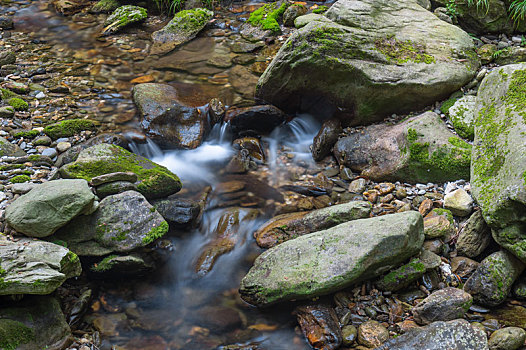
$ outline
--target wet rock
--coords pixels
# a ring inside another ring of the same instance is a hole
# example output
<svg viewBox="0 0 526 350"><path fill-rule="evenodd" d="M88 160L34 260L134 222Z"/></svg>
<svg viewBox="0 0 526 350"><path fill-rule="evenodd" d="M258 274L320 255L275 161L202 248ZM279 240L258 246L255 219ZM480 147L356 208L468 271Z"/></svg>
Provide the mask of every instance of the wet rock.
<svg viewBox="0 0 526 350"><path fill-rule="evenodd" d="M131 190L135 191L137 188L135 184L131 182L125 181L117 181L113 182L105 183L96 187L96 192L98 197L101 198Z"/></svg>
<svg viewBox="0 0 526 350"><path fill-rule="evenodd" d="M451 121L458 135L466 139L473 140L474 138L474 128L475 114L474 116L476 101L476 97L471 95L466 95L456 101L454 105L450 107L448 113Z"/></svg>
<svg viewBox="0 0 526 350"><path fill-rule="evenodd" d="M314 138L312 147L311 152L315 161L319 161L326 157L326 156L330 154L332 148L338 139L340 134L342 131L341 122L337 119L330 119L324 122L318 133ZM292 8L292 6L288 8Z"/></svg>
<svg viewBox="0 0 526 350"><path fill-rule="evenodd" d="M338 140L334 147L334 154L340 165L344 165L366 177L376 180L398 180L406 182L444 182L463 178L468 180L470 166L471 146L449 131L439 116L433 112L427 112L396 124L378 124L367 127L358 133L354 133Z"/></svg>
<svg viewBox="0 0 526 350"><path fill-rule="evenodd" d="M208 328L214 332L225 332L234 328L238 327L243 323L239 312L235 309L223 306L206 306L194 312L191 318L195 318L202 327Z"/></svg>
<svg viewBox="0 0 526 350"><path fill-rule="evenodd" d="M204 8L195 8L197 9L179 11L169 23L159 31L152 33L152 38L153 42L150 54L157 55L165 54L171 51L177 47L193 39L207 24L213 16L213 12Z"/></svg>
<svg viewBox="0 0 526 350"><path fill-rule="evenodd" d="M355 326L351 325L347 325L342 328L342 345L345 346L349 346L353 345L357 338L357 330Z"/></svg>
<svg viewBox="0 0 526 350"><path fill-rule="evenodd" d="M281 244L266 251L257 258L253 266L241 282L240 293L243 299L255 305L262 306L292 299L301 299L329 293L346 287L359 279L373 278L403 261L419 251L423 242L423 223L420 214L415 212L402 213L352 221L321 231L309 234ZM363 240L365 231L368 239Z"/></svg>
<svg viewBox="0 0 526 350"><path fill-rule="evenodd" d="M407 264L403 265L397 269L390 272L379 280L376 284L379 289L383 291L396 291L404 288L408 286L413 282L420 278L426 271L426 266L416 258Z"/></svg>
<svg viewBox="0 0 526 350"><path fill-rule="evenodd" d="M490 328L488 323L492 322L491 323L493 329L486 329L491 332L496 330L502 325L524 328L526 328L526 308L520 305L506 304L491 311L491 313L485 316L487 319L486 321L482 322L486 328Z"/></svg>
<svg viewBox="0 0 526 350"><path fill-rule="evenodd" d="M422 108L446 97L473 79L479 63L475 53L472 39L459 28L444 22L414 2L396 1L385 1L381 3L371 0L358 2L347 0L335 3L324 15L329 21L312 21L297 31L289 38L260 79L257 88L257 97L288 112L302 110L326 115L332 110L342 119L361 125L379 121L388 115ZM462 56L462 62L457 61L453 56ZM343 80L353 84L340 84ZM413 89L418 85L418 93Z"/></svg>
<svg viewBox="0 0 526 350"><path fill-rule="evenodd" d="M153 83L145 83L134 86L132 93L133 99L142 117L141 126L147 136L163 147L190 149L196 148L201 144L208 131L207 119L206 114L201 112L198 108L187 106L179 102L179 95L176 89L169 85Z"/></svg>
<svg viewBox="0 0 526 350"><path fill-rule="evenodd" d="M3 50L1 51L0 52L0 67L4 66L5 65L11 65L15 63L16 61L16 55L13 51Z"/></svg>
<svg viewBox="0 0 526 350"><path fill-rule="evenodd" d="M526 241L524 233L526 228L526 216L524 215L526 206L526 183L524 179L526 156L526 145L522 142L526 128L526 122L522 116L523 102L519 97L523 87L522 80L526 63L501 67L492 71L484 78L478 91L475 128L475 137L471 170L472 193L477 202L481 207L484 220L492 229L493 237L497 243L517 256L526 263L526 252L523 248Z"/></svg>
<svg viewBox="0 0 526 350"><path fill-rule="evenodd" d="M429 296L415 306L412 310L415 321L420 324L426 325L436 321L450 321L455 319L462 318L471 306L473 301L473 297L467 293L460 289L449 287L434 292Z"/></svg>
<svg viewBox="0 0 526 350"><path fill-rule="evenodd" d="M526 332L524 329L517 327L506 327L496 331L492 333L488 343L490 350L514 350L520 348L524 343L526 339Z"/></svg>
<svg viewBox="0 0 526 350"><path fill-rule="evenodd" d="M82 178L90 182L95 177L110 173L121 172L133 172L138 176L137 190L148 198L161 198L177 192L181 189L181 183L178 177L166 168L155 163L143 157L132 153L116 145L104 144L100 144L88 148L82 151L75 162L64 165L60 169L60 174L65 178Z"/></svg>
<svg viewBox="0 0 526 350"><path fill-rule="evenodd" d="M2 137L0 137L0 157L4 156L8 156L21 157L26 155L26 153L18 146L14 144L11 144L9 141Z"/></svg>
<svg viewBox="0 0 526 350"><path fill-rule="evenodd" d="M301 16L306 14L308 10L307 7L301 4L293 4L287 8L283 14L283 24L288 27L294 27L294 22L297 17Z"/></svg>
<svg viewBox="0 0 526 350"><path fill-rule="evenodd" d="M384 343L389 339L389 331L382 325L378 321L371 320L361 324L358 328L358 343L365 346L369 348L376 348L380 346Z"/></svg>
<svg viewBox="0 0 526 350"><path fill-rule="evenodd" d="M472 213L473 207L473 200L469 194L463 189L458 189L454 191L447 194L444 198L444 208L450 210L454 215L459 216L467 216Z"/></svg>
<svg viewBox="0 0 526 350"><path fill-rule="evenodd" d="M93 325L96 330L102 335L108 337L112 337L117 335L117 327L121 325L125 321L127 317L124 313L116 313L114 314L103 315L96 317L93 321Z"/></svg>
<svg viewBox="0 0 526 350"><path fill-rule="evenodd" d="M208 64L215 67L222 68L227 68L231 66L232 65L232 61L230 56L230 52L229 48L224 45L217 45L214 47L214 51L211 57L207 60L207 64Z"/></svg>
<svg viewBox="0 0 526 350"><path fill-rule="evenodd" d="M93 205L95 197L88 186L87 181L78 179L80 180L56 180L47 182L36 186L28 193L20 197L11 204L6 210L6 220L10 226L20 232L32 237L47 237L79 215L89 212Z"/></svg>
<svg viewBox="0 0 526 350"><path fill-rule="evenodd" d="M261 226L254 234L258 245L264 248L270 248L285 241L310 233L326 229L348 221L370 217L371 206L368 202L360 201L355 202L351 202L309 212L298 212L278 215Z"/></svg>
<svg viewBox="0 0 526 350"><path fill-rule="evenodd" d="M211 118L211 122L213 126L214 125L222 122L223 118L225 114L225 107L222 101L216 98L213 98L209 103L209 114Z"/></svg>
<svg viewBox="0 0 526 350"><path fill-rule="evenodd" d="M238 146L242 149L248 150L248 155L253 159L264 162L266 160L266 156L263 148L259 139L254 137L245 137L240 139L236 139L232 144Z"/></svg>
<svg viewBox="0 0 526 350"><path fill-rule="evenodd" d="M3 349L31 350L48 348L58 349L65 348L70 342L71 332L70 328L66 322L58 300L52 297L44 296L34 296L19 302L4 306L0 310L0 333L1 345Z"/></svg>
<svg viewBox="0 0 526 350"><path fill-rule="evenodd" d="M103 34L110 34L115 33L119 31L123 28L132 24L138 23L143 21L147 18L147 13L146 9L138 6L130 5L126 5L118 8L109 16L107 18L104 23L104 27L102 31Z"/></svg>
<svg viewBox="0 0 526 350"><path fill-rule="evenodd" d="M446 215L435 215L428 217L424 218L424 230L426 239L430 239L444 237L448 238L452 236L455 232L455 227L453 223L448 219Z"/></svg>
<svg viewBox="0 0 526 350"><path fill-rule="evenodd" d="M153 271L156 267L155 261L146 254L136 254L126 255L125 256L111 255L105 258L91 267L90 271L99 274L103 274L105 278L116 278L121 279L123 278L143 276Z"/></svg>
<svg viewBox="0 0 526 350"><path fill-rule="evenodd" d="M491 233L483 218L481 210L478 210L473 213L460 231L457 241L457 246L458 254L472 258L473 258L481 254L491 241Z"/></svg>
<svg viewBox="0 0 526 350"><path fill-rule="evenodd" d="M1 263L0 272L0 295L25 294L49 294L56 290L66 279L81 275L81 266L78 256L61 246L47 242L31 240L25 238L15 242L5 240L1 242L0 249L0 259Z"/></svg>
<svg viewBox="0 0 526 350"><path fill-rule="evenodd" d="M297 316L297 319L302 331L308 342L314 349L321 349L325 350L338 349L342 341L342 334L338 322L338 318L333 308L322 305L315 305L311 306L301 306L296 308L295 312Z"/></svg>
<svg viewBox="0 0 526 350"><path fill-rule="evenodd" d="M0 29L4 30L13 29L13 21L12 17L6 16L0 16Z"/></svg>
<svg viewBox="0 0 526 350"><path fill-rule="evenodd" d="M53 148L47 148L43 150L41 154L44 156L48 157L52 159L56 157L57 155L57 150Z"/></svg>
<svg viewBox="0 0 526 350"><path fill-rule="evenodd" d="M79 217L61 229L48 239L54 241L58 240L65 241L71 250L82 256L103 256L114 252L126 253L150 244L168 232L168 224L156 210L147 201L140 193L133 191L128 191L119 194L106 197L100 203L97 210L92 215Z"/></svg>
<svg viewBox="0 0 526 350"><path fill-rule="evenodd" d="M255 87L257 83L258 79L255 75L251 73L249 69L243 66L237 65L231 68L228 74L228 80L236 92L240 94L245 98L250 100L254 99L255 91Z"/></svg>
<svg viewBox="0 0 526 350"><path fill-rule="evenodd" d="M107 183L118 181L136 182L138 179L136 174L132 172L116 172L114 173L109 173L94 177L91 179L90 184L93 186L98 186Z"/></svg>
<svg viewBox="0 0 526 350"><path fill-rule="evenodd" d="M409 350L420 349L433 350L452 349L475 350L489 350L488 345L487 338L483 331L470 325L468 321L464 320L455 320L447 322L439 321L433 323L428 326L419 328L415 328L396 338L392 339L380 346L377 350Z"/></svg>
<svg viewBox="0 0 526 350"><path fill-rule="evenodd" d="M184 226L193 224L197 218L200 212L199 203L187 199L175 198L168 198L166 199L155 200L150 202L169 224Z"/></svg>
<svg viewBox="0 0 526 350"><path fill-rule="evenodd" d="M479 264L478 262L471 259L464 257L458 256L451 259L451 269L453 273L461 277L461 278L468 277L478 268Z"/></svg>
<svg viewBox="0 0 526 350"><path fill-rule="evenodd" d="M525 267L523 263L511 254L503 250L490 255L483 260L477 269L465 283L464 290L473 296L475 303L492 307L501 304L506 298L509 293L514 282L522 272Z"/></svg>
<svg viewBox="0 0 526 350"><path fill-rule="evenodd" d="M360 179L353 180L350 184L348 190L349 192L354 193L360 194L364 192L366 187L367 180L363 178L358 178Z"/></svg>
<svg viewBox="0 0 526 350"><path fill-rule="evenodd" d="M248 130L252 130L261 133L269 133L276 127L282 124L286 121L286 116L282 111L275 107L270 105L264 105L260 106L257 106L241 108L232 108L227 110L224 121L230 123L233 133L239 133Z"/></svg>

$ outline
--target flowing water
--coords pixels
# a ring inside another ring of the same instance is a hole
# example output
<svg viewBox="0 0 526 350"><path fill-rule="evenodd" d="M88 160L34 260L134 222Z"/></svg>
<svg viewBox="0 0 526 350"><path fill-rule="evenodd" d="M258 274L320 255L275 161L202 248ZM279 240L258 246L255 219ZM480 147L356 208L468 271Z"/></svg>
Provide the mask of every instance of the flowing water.
<svg viewBox="0 0 526 350"><path fill-rule="evenodd" d="M266 161L259 164L257 171L247 175L224 174L224 168L234 153L229 124L215 125L205 142L195 150L161 150L156 144L142 136L130 94L133 79L139 77L170 84L176 88L183 103L193 106L203 106L212 98L220 98L226 105L240 106L253 104L252 98L257 76L278 46L264 48L259 54L233 47L242 40L238 33L241 22L256 5L246 2L234 3L225 10L219 10L220 18L193 41L161 58L148 56L149 34L163 26L168 19L153 16L141 27L134 27L121 34L109 37L99 37L105 15L82 13L67 18L57 15L47 1L21 1L2 7L2 13L16 12L14 19L16 29L14 34L27 36L38 48L25 57L27 62L38 61L52 79L65 69L76 72L59 81L71 87L72 94L63 96L60 104L38 106L43 115L64 112L65 106L74 104L75 110L101 122L102 130L122 132L130 139L140 141L131 143L132 150L169 168L181 178L184 187L179 196L196 200L208 194L204 214L198 226L182 230L171 230L169 240L162 241L166 262L160 270L139 280L96 282L97 300L86 318L88 329L92 323L111 325L102 335L102 349L109 349L116 345L126 349L214 349L229 344L247 345L242 349L309 349L297 328L292 305L263 311L241 301L237 290L240 281L262 250L255 243L252 232L270 216L274 202L284 201L277 188L287 182L291 165L307 169L315 167L310 155L309 146L320 125L310 115L301 115L261 139ZM231 199L220 188L226 182L242 183L248 199L232 206ZM233 65L224 67L209 64L210 56L227 54ZM240 78L230 73L237 66L243 73Z"/></svg>

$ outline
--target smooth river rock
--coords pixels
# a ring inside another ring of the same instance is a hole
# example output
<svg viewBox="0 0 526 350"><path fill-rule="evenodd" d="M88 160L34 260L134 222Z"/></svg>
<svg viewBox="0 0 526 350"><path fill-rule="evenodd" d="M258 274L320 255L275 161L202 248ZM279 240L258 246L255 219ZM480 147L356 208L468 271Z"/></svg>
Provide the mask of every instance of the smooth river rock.
<svg viewBox="0 0 526 350"><path fill-rule="evenodd" d="M86 180L80 179L64 179L50 181L33 187L33 189L20 197L8 206L6 210L6 220L10 226L19 232L32 237L45 237L51 235L57 230L65 225L80 214L88 212L92 207L95 199L95 195L91 191Z"/></svg>
<svg viewBox="0 0 526 350"><path fill-rule="evenodd" d="M325 117L331 114L354 124L366 124L381 120L391 114L418 110L445 98L473 79L480 64L475 52L472 38L459 28L443 21L422 7L415 0L338 0L325 14L325 21L313 20L290 36L259 80L256 97L277 106L286 112L305 111Z"/></svg>
<svg viewBox="0 0 526 350"><path fill-rule="evenodd" d="M413 350L417 349L434 350L442 350L446 349L453 350L489 350L487 338L483 331L478 328L471 326L468 321L461 319L447 322L439 321L433 323L428 326L420 328L414 328L399 337L390 340L375 350Z"/></svg>
<svg viewBox="0 0 526 350"><path fill-rule="evenodd" d="M523 112L526 107L526 63L500 67L491 71L483 80L478 91L475 127L475 137L473 149L471 169L472 193L477 202L481 207L484 219L492 229L493 237L497 243L517 256L521 260L526 263L526 252L524 248L526 244L526 144L523 139L526 132L526 119Z"/></svg>
<svg viewBox="0 0 526 350"><path fill-rule="evenodd" d="M15 242L5 240L0 242L0 295L23 294L49 294L56 290L66 279L80 275L81 271L81 266L78 256L62 246L47 242L33 240L25 238Z"/></svg>
<svg viewBox="0 0 526 350"><path fill-rule="evenodd" d="M422 216L417 212L412 211L401 213L351 221L331 228L306 235L283 243L266 251L257 258L253 266L241 282L240 293L243 299L252 304L259 306L264 306L293 299L304 299L333 292L347 287L359 281L373 278L394 267L418 252L422 246L424 238Z"/></svg>

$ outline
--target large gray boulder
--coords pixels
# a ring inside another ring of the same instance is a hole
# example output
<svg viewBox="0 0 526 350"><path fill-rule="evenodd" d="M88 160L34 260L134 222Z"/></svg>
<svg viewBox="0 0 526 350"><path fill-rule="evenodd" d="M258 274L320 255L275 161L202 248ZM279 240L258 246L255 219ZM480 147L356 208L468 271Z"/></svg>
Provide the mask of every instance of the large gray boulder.
<svg viewBox="0 0 526 350"><path fill-rule="evenodd" d="M474 76L479 65L473 42L469 35L459 28L440 20L413 0L339 0L324 14L330 21L313 20L296 32L287 40L258 82L257 97L288 112L301 110L323 115L334 113L341 119L349 120L355 124L363 124L381 120L387 115L417 110L446 97L470 81Z"/></svg>
<svg viewBox="0 0 526 350"><path fill-rule="evenodd" d="M481 208L486 223L493 229L492 233L495 241L515 255L526 263L526 187L526 145L524 141L526 132L526 119L524 110L526 109L526 63L522 63L498 68L489 73L482 82L477 95L475 134L471 169L472 193Z"/></svg>
<svg viewBox="0 0 526 350"><path fill-rule="evenodd" d="M81 271L81 266L78 256L64 247L52 243L27 239L22 239L16 242L6 241L8 240L1 241L0 248L0 295L27 294L49 294L56 290L66 279L80 275Z"/></svg>
<svg viewBox="0 0 526 350"><path fill-rule="evenodd" d="M213 12L204 8L195 8L195 9L179 11L169 23L160 30L153 33L152 38L153 42L150 54L165 54L171 51L177 47L193 39L207 24L213 16Z"/></svg>
<svg viewBox="0 0 526 350"><path fill-rule="evenodd" d="M471 146L447 129L446 125L435 112L427 112L394 125L388 124L376 124L342 138L334 145L334 154L339 163L348 167L364 176L378 181L387 180L410 182L443 182L461 179L469 179L471 155Z"/></svg>
<svg viewBox="0 0 526 350"><path fill-rule="evenodd" d="M446 322L440 321L432 323L428 326L419 328L414 328L402 335L388 341L375 350L412 350L416 349L437 350L449 349L454 350L489 350L487 338L483 331L478 328L471 326L468 321L461 319Z"/></svg>
<svg viewBox="0 0 526 350"><path fill-rule="evenodd" d="M56 230L65 225L78 215L89 212L93 206L95 196L91 191L86 180L78 179L64 179L51 181L37 185L29 192L20 197L7 207L6 212L6 220L10 226L19 232L32 237L45 237L53 234Z"/></svg>
<svg viewBox="0 0 526 350"><path fill-rule="evenodd" d="M75 162L64 165L60 169L60 174L65 178L73 178L84 179L90 182L93 178L106 174L120 172L132 172L136 174L138 179L136 184L138 191L148 198L160 198L168 196L179 191L182 185L178 177L165 167L153 162L146 158L130 152L116 145L103 143L88 148L81 151Z"/></svg>
<svg viewBox="0 0 526 350"><path fill-rule="evenodd" d="M350 221L334 227L296 238L278 245L266 251L257 258L253 266L241 282L240 293L243 299L252 304L262 306L293 299L304 299L330 293L347 287L359 281L375 277L396 266L418 252L422 246L424 237L422 216L417 212L412 211L402 213Z"/></svg>
<svg viewBox="0 0 526 350"><path fill-rule="evenodd" d="M10 349L23 350L48 349L65 349L71 342L71 331L62 312L59 301L55 298L48 296L33 296L15 304L4 306L0 309L0 348L6 350Z"/></svg>
<svg viewBox="0 0 526 350"><path fill-rule="evenodd" d="M175 88L167 84L147 83L135 85L132 91L133 100L137 107L142 117L140 124L147 136L163 147L190 149L198 147L202 142L208 130L208 122L206 114L199 111L198 108L187 106L179 102L179 94Z"/></svg>
<svg viewBox="0 0 526 350"><path fill-rule="evenodd" d="M81 256L102 256L112 253L127 253L146 246L164 235L168 230L168 224L156 210L147 201L143 195L134 191L127 191L122 193L106 197L101 202L96 212L89 216L79 217L47 239L54 241L64 241L71 250Z"/></svg>

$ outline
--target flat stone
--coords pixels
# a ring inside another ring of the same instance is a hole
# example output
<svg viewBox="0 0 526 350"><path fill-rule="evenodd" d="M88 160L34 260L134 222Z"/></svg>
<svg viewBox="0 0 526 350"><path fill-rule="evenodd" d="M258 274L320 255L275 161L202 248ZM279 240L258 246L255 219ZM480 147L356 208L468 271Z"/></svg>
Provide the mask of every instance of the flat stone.
<svg viewBox="0 0 526 350"><path fill-rule="evenodd" d="M105 174L98 176L92 178L90 182L91 186L99 186L106 183L118 181L126 181L134 183L138 180L137 174L130 172L117 172Z"/></svg>

